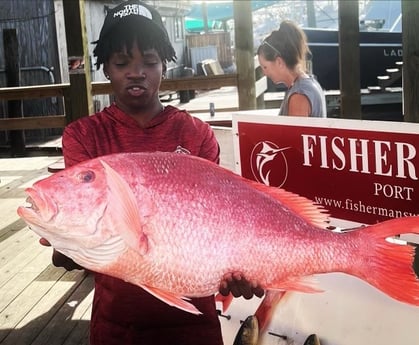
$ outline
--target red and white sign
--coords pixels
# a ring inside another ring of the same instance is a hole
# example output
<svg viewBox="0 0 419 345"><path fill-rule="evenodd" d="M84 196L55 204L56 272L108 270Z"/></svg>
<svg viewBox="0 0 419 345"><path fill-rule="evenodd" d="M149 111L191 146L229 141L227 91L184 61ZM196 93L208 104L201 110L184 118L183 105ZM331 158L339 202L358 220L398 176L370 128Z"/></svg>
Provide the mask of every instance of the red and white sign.
<svg viewBox="0 0 419 345"><path fill-rule="evenodd" d="M335 119L289 117L273 115L271 110L240 112L233 114L233 128L235 157L237 172L244 177L272 186L280 187L308 198L328 209L332 217L369 224L392 218L415 215L419 215L419 187L418 183L419 159L417 152L419 145L419 124L409 123Z"/></svg>

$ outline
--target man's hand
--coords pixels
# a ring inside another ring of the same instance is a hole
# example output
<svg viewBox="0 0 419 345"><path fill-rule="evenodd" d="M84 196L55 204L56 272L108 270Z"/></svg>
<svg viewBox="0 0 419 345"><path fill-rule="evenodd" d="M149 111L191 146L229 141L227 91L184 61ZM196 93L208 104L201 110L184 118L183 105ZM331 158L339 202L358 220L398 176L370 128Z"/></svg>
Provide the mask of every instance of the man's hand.
<svg viewBox="0 0 419 345"><path fill-rule="evenodd" d="M264 295L264 291L262 287L255 281L248 281L239 271L238 272L226 274L220 284L219 291L221 295L226 296L230 293L235 297L239 297L242 296L246 299L250 299L254 296L261 297Z"/></svg>
<svg viewBox="0 0 419 345"><path fill-rule="evenodd" d="M54 249L53 248L52 262L54 266L58 267L62 267L69 271L71 271L75 269L82 269L84 268L73 261L73 260L67 257ZM40 244L44 246L51 246L51 245L45 238L41 238L39 241Z"/></svg>

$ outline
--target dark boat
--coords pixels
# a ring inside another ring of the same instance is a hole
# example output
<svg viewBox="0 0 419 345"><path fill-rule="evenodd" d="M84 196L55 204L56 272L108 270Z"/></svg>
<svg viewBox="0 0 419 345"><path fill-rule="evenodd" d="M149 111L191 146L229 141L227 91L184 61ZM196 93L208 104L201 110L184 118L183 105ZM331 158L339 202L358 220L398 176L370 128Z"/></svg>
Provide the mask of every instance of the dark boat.
<svg viewBox="0 0 419 345"><path fill-rule="evenodd" d="M378 77L384 76L388 74L387 70L398 68L397 63L402 61L402 32L361 31L359 36L360 42L360 76L361 88L366 88L378 85ZM335 90L339 89L339 40L337 30L317 29L304 29L308 39L309 45L312 55L312 72L318 79L321 85L327 90ZM390 85L396 87L401 85L401 78L398 78Z"/></svg>

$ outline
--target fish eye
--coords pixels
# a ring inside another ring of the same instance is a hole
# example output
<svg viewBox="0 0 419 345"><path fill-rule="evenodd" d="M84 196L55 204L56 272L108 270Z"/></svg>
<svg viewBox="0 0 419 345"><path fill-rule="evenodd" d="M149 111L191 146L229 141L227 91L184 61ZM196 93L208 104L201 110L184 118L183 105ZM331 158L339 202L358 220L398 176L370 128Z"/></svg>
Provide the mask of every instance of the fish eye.
<svg viewBox="0 0 419 345"><path fill-rule="evenodd" d="M95 178L95 174L93 171L89 170L85 171L84 171L80 173L79 172L78 179L83 183L88 183L93 182Z"/></svg>

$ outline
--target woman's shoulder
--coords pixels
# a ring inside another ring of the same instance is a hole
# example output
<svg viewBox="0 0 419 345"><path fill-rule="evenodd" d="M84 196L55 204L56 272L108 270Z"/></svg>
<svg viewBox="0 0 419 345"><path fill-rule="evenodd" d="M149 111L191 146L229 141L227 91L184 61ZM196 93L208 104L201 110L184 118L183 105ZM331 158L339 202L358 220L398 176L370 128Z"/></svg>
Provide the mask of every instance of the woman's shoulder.
<svg viewBox="0 0 419 345"><path fill-rule="evenodd" d="M303 93L313 91L317 91L322 88L321 87L316 78L312 75L303 78L299 78L295 84L293 86L292 91L295 93Z"/></svg>
<svg viewBox="0 0 419 345"><path fill-rule="evenodd" d="M295 85L302 87L301 86L313 85L316 81L315 77L312 75L306 75L303 77L301 77L296 80Z"/></svg>

